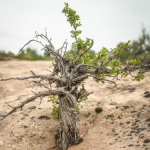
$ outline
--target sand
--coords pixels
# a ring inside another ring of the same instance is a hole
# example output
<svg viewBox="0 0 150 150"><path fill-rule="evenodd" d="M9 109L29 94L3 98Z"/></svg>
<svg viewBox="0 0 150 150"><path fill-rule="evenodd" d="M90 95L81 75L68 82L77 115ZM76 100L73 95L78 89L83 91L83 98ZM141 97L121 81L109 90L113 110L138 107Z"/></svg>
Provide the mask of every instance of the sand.
<svg viewBox="0 0 150 150"><path fill-rule="evenodd" d="M113 84L107 83L104 84L100 83L96 83L90 78L86 80L85 87L89 92L95 92L89 96L88 100L81 103L79 117L80 115L79 127L80 133L83 138L83 142L78 145L75 145L69 148L69 150L141 150L150 150L150 78L150 73L147 73L141 82L134 81L129 77L121 79L117 83L116 88ZM40 105L40 98L24 106L22 111L19 110L0 122L0 150L55 150L54 145L54 135L60 122L54 119L51 114L52 108L52 104L47 101L49 97L45 97ZM0 113L4 113L12 109L6 105L5 101L14 106L18 105L18 104L34 94L30 91L32 90L36 92L45 90L38 87L32 88L32 83L29 84L29 81L23 81L12 80L4 82L0 82ZM37 74L49 74L46 68L50 70L51 62L47 61L0 61L0 78L23 77L31 75L30 70L34 71ZM100 107L104 110L97 115L95 111L95 107Z"/></svg>

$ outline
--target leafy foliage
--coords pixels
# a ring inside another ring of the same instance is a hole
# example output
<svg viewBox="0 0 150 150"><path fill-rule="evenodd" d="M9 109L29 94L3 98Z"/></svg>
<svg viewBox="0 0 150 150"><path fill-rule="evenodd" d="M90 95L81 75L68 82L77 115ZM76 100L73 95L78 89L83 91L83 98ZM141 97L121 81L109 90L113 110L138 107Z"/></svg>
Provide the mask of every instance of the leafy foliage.
<svg viewBox="0 0 150 150"><path fill-rule="evenodd" d="M59 101L58 96L54 95L50 95L52 96L49 96L49 98L48 102L52 102L52 113L51 113L55 119L56 119L60 120L61 118L61 116L60 111L58 107Z"/></svg>
<svg viewBox="0 0 150 150"><path fill-rule="evenodd" d="M150 35L146 30L144 27L141 32L141 34L137 40L133 40L129 45L130 50L128 52L126 48L123 49L117 57L120 58L121 61L125 63L127 59L135 59L135 57L138 59L143 60L145 59L144 55L146 54L144 54L146 51L147 55L147 58L146 56L147 62L148 64L150 61ZM119 43L118 46L122 44L123 43Z"/></svg>
<svg viewBox="0 0 150 150"><path fill-rule="evenodd" d="M27 48L26 50L22 51L18 54L17 58L20 58L22 60L34 60L32 61L39 60L52 60L52 58L47 56L43 56L39 55L35 49Z"/></svg>
<svg viewBox="0 0 150 150"><path fill-rule="evenodd" d="M96 53L94 57L90 57L89 53L87 52L86 52L89 46L93 44L89 38L86 38L86 40L81 39L79 36L80 35L82 31L77 29L83 24L80 23L80 19L79 15L76 14L76 11L72 10L66 2L63 11L62 9L62 13L65 13L67 20L70 24L73 29L71 32L71 37L73 37L75 39L75 43L74 41L73 46L74 50L71 51L66 53L66 57L70 60L75 61L79 55L82 55L78 61L77 64L85 64L89 65L86 70L90 70L94 67L93 66L97 67L98 66L103 70L102 73L97 69L97 71L95 71L95 81L97 82L102 81L100 82L105 83L104 79L107 77L111 77L113 76L118 78L118 75L121 75L121 77L126 77L129 73L130 75L131 70L127 70L123 71L123 66L122 68L123 63L118 59L118 56L125 55L123 54L129 54L129 48L132 48L133 53L137 48L133 47L133 44L134 45L138 45L135 41L134 43L133 41L132 46L129 46L130 41L129 41L125 43L120 43L116 48L109 50L108 49L104 47L97 53ZM145 30L143 30L143 34L139 40L140 45L141 44L144 44L146 39L150 39L148 35L145 34ZM129 65L132 66L140 65L141 63L141 61L136 59L130 59L129 61ZM140 81L140 80L143 76L144 71L142 72L136 76L135 76L133 80L135 80ZM149 46L146 47L149 48ZM92 67L89 66L92 65ZM127 57L126 55L124 56ZM110 70L111 67L111 72Z"/></svg>
<svg viewBox="0 0 150 150"><path fill-rule="evenodd" d="M0 56L5 57L9 57L9 54L4 51L0 51Z"/></svg>
<svg viewBox="0 0 150 150"><path fill-rule="evenodd" d="M51 60L53 59L49 56L45 56L47 55L43 56L39 55L35 49L27 48L26 50L22 51L17 55L16 55L11 52L6 53L5 51L0 51L0 56L5 57L14 58L22 60L30 60L34 61L39 60Z"/></svg>

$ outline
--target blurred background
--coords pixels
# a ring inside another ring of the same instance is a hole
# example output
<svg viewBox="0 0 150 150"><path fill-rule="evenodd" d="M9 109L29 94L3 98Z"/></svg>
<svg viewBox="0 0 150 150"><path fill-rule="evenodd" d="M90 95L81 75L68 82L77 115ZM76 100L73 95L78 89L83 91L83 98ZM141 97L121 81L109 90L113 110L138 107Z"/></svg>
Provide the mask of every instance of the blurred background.
<svg viewBox="0 0 150 150"><path fill-rule="evenodd" d="M149 52L147 57L150 61L150 18L149 20L150 12L150 0L112 0L85 0L31 0L1 0L0 3L0 60L20 59L27 60L48 60L52 59L48 57L39 49L43 48L37 43L32 43L25 48L22 52L18 54L19 51L22 46L35 37L35 30L39 33L45 33L45 29L47 29L48 37L52 38L52 42L55 48L56 49L60 48L65 40L67 39L68 43L68 50L73 54L72 43L75 40L70 37L71 26L66 20L65 15L61 13L65 2L69 3L69 5L72 9L76 10L79 15L81 19L82 26L80 28L82 32L81 38L86 39L86 37L90 38L94 40L94 44L90 52L91 57L94 57L95 53L105 47L109 49L114 48L123 42L130 40L130 51L124 50L119 56L120 59L125 62L127 58L134 58L136 57L140 59L144 58L144 52Z"/></svg>

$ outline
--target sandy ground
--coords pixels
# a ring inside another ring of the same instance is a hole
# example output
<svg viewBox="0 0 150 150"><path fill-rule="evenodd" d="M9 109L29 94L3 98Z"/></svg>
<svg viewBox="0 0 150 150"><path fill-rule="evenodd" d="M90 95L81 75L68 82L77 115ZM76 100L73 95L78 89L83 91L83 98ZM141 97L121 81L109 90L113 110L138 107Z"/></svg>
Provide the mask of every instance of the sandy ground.
<svg viewBox="0 0 150 150"><path fill-rule="evenodd" d="M150 75L148 72L144 79L139 82L133 81L129 78L119 80L117 88L113 84L107 83L105 84L92 82L90 77L86 82L86 89L90 92L94 92L94 94L90 95L87 101L82 102L80 106L80 115L79 127L81 136L83 136L83 142L78 145L70 147L69 150L145 150L150 150L150 79ZM55 150L54 145L54 135L59 124L59 121L55 120L51 114L52 106L51 102L47 102L48 98L46 97L39 106L40 98L26 105L23 109L16 112L0 122L0 150ZM36 91L43 90L36 87L33 90L29 81L18 81L13 80L5 82L0 82L0 113L4 113L11 109L5 102L15 106L34 94L30 90ZM46 70L51 64L51 62L45 61L38 61L34 62L28 61L0 61L0 78L22 77L31 75L30 70L33 70L37 74L49 74ZM101 114L96 115L95 110L96 107L104 108Z"/></svg>

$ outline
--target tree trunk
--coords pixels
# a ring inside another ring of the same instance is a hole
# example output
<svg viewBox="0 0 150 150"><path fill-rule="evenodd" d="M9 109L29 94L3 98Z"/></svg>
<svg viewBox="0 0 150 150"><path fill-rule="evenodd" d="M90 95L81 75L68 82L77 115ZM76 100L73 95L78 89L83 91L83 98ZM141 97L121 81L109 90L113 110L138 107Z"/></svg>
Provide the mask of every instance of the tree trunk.
<svg viewBox="0 0 150 150"><path fill-rule="evenodd" d="M79 131L77 127L77 103L76 98L75 96L71 94L71 98L68 96L60 96L60 107L61 117L61 121L60 125L61 125L57 132L57 134L55 136L55 147L59 150L64 150L68 149L71 145L74 145L79 143L80 136L79 135Z"/></svg>

